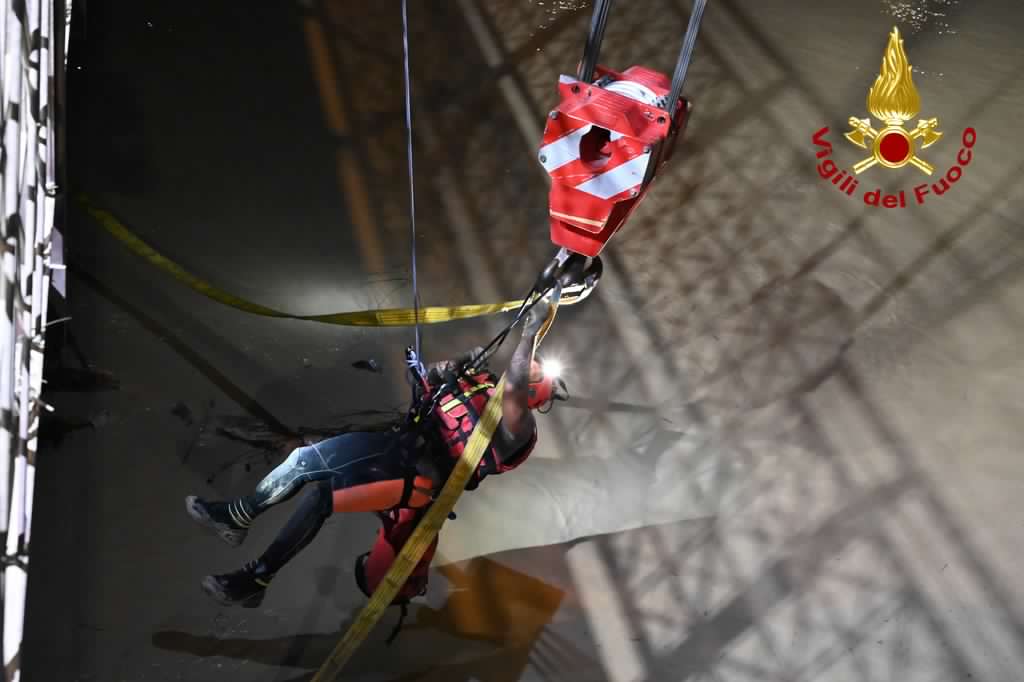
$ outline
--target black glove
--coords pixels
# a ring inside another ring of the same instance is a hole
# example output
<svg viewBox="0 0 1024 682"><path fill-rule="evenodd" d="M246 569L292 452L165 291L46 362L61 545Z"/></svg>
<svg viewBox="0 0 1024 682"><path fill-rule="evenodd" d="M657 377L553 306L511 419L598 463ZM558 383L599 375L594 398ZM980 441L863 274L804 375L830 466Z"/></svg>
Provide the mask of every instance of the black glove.
<svg viewBox="0 0 1024 682"><path fill-rule="evenodd" d="M445 372L456 372L462 365L470 362L481 354L483 350L483 346L477 346L472 349L459 355L452 359L435 362L427 366L428 376L428 381L435 383L439 382ZM483 367L477 367L477 369L483 369Z"/></svg>

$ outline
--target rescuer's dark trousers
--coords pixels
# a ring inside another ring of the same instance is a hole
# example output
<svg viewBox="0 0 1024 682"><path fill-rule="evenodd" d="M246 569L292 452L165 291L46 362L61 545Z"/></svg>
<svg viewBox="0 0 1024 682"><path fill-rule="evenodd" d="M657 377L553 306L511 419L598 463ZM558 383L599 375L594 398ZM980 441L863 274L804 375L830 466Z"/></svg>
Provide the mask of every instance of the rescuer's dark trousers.
<svg viewBox="0 0 1024 682"><path fill-rule="evenodd" d="M233 519L247 526L266 509L293 498L304 486L310 489L260 560L273 575L311 542L332 512L372 512L389 510L399 505L407 493L406 507L422 507L430 502L429 492L435 485L431 479L416 475L416 460L422 453L416 446L415 434L387 431L347 433L313 444L297 448L259 483L252 494L228 503L228 509ZM415 487L409 489L410 480Z"/></svg>

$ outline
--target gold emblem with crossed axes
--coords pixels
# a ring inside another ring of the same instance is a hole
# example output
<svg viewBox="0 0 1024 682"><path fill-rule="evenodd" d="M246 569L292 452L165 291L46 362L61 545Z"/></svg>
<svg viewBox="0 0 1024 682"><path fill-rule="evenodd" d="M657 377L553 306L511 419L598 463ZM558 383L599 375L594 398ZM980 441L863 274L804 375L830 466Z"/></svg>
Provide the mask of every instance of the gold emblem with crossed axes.
<svg viewBox="0 0 1024 682"><path fill-rule="evenodd" d="M859 174L876 164L889 168L901 168L909 163L929 175L933 173L935 167L916 156L915 141L922 138L921 149L928 148L942 137L943 133L936 130L938 123L938 118L919 119L915 129L907 131L902 124L918 114L920 107L919 95L913 83L911 66L908 61L898 29L894 27L890 35L879 75L868 93L867 108L874 117L885 123L885 127L878 131L873 128L869 118L860 119L850 116L848 123L854 129L844 135L849 141L865 149L870 148L873 154L853 166L854 173Z"/></svg>

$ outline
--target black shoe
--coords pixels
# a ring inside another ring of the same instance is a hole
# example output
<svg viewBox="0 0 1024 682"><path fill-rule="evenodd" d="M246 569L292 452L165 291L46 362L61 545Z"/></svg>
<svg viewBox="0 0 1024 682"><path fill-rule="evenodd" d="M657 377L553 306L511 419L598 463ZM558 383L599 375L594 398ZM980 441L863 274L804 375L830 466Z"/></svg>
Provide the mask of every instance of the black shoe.
<svg viewBox="0 0 1024 682"><path fill-rule="evenodd" d="M241 569L232 573L206 576L202 582L202 590L221 605L232 606L240 605L246 608L255 608L260 606L273 576L258 562L251 562Z"/></svg>
<svg viewBox="0 0 1024 682"><path fill-rule="evenodd" d="M232 506L239 506L238 513L243 515L239 518L245 518L244 510L237 503L213 503L207 502L195 496L187 496L186 501L186 509L189 515L193 520L216 533L224 542L233 547L239 547L244 541L248 532L248 528L239 524L232 516Z"/></svg>

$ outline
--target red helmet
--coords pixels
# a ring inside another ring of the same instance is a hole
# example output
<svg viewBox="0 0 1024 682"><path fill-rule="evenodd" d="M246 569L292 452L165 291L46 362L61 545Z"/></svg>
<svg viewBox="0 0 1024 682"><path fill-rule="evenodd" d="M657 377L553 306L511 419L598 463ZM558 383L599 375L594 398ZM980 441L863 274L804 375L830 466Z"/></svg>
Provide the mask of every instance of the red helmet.
<svg viewBox="0 0 1024 682"><path fill-rule="evenodd" d="M528 408L537 409L547 406L555 400L566 400L568 396L565 384L560 378L545 373L541 363L535 358L531 364L531 368L528 387Z"/></svg>

